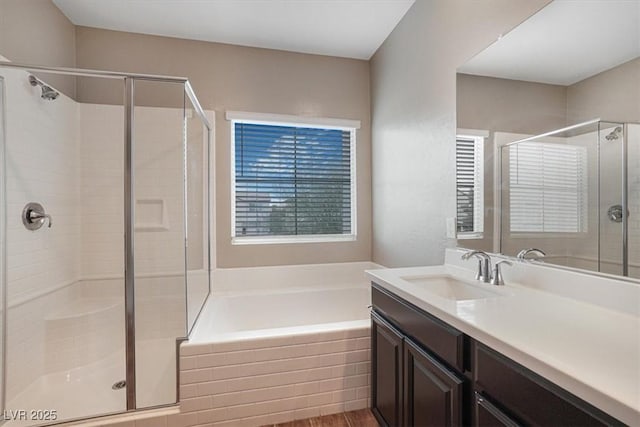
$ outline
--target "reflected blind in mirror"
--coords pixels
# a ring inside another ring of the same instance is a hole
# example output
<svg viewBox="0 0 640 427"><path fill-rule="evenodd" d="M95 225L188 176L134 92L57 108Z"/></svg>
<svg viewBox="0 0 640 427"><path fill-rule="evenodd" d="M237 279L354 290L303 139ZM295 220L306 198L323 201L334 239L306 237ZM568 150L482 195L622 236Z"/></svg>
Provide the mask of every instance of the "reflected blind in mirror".
<svg viewBox="0 0 640 427"><path fill-rule="evenodd" d="M585 147L562 144L533 142L523 142L509 147L509 208L511 232L531 232L574 233L587 231L587 153Z"/></svg>
<svg viewBox="0 0 640 427"><path fill-rule="evenodd" d="M479 137L458 135L456 139L456 191L457 213L457 229L458 237L471 236L481 236L483 231L484 213L484 198L483 194L484 178L483 163L484 159L483 150L484 137Z"/></svg>

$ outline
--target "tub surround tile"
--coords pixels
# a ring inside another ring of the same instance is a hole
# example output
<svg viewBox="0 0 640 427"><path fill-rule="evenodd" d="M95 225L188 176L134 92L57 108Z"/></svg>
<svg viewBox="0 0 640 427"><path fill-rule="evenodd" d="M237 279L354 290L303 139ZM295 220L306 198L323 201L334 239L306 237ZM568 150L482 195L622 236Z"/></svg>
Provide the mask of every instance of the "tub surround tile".
<svg viewBox="0 0 640 427"><path fill-rule="evenodd" d="M184 414L179 414L167 416L167 427L186 427L193 426L198 424L198 413L182 413Z"/></svg>
<svg viewBox="0 0 640 427"><path fill-rule="evenodd" d="M192 356L205 354L209 354L213 352L210 343L190 343L186 342L181 345L180 352L181 357L184 356Z"/></svg>
<svg viewBox="0 0 640 427"><path fill-rule="evenodd" d="M346 411L345 410L345 404L343 403L333 403L335 404L326 405L321 407L320 410L321 415L326 415L338 413Z"/></svg>
<svg viewBox="0 0 640 427"><path fill-rule="evenodd" d="M168 421L167 417L163 417L158 419L154 418L138 420L135 421L135 427L168 427Z"/></svg>
<svg viewBox="0 0 640 427"><path fill-rule="evenodd" d="M369 370L370 328L359 328L351 330L291 336L199 345L182 344L181 349L181 382L189 396L183 395L181 408L184 415L191 414L188 422L197 422L193 426L209 425L214 426L253 426L290 422L296 419L318 417L367 407L370 399Z"/></svg>
<svg viewBox="0 0 640 427"><path fill-rule="evenodd" d="M199 397L184 399L181 400L180 405L181 412L193 412L195 411L209 409L213 407L212 396L205 396L203 397Z"/></svg>

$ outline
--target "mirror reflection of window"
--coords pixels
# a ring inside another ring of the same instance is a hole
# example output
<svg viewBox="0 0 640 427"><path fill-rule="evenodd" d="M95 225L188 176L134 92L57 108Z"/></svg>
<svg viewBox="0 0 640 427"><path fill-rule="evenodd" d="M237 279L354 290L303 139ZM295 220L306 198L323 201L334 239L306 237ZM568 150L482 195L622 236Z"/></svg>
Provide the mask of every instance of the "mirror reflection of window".
<svg viewBox="0 0 640 427"><path fill-rule="evenodd" d="M470 135L457 135L456 142L456 165L457 239L483 238L484 213L484 140L484 136Z"/></svg>
<svg viewBox="0 0 640 427"><path fill-rule="evenodd" d="M509 191L510 229L511 233L574 233L587 232L587 152L585 147L562 144L534 142L523 142L509 148Z"/></svg>

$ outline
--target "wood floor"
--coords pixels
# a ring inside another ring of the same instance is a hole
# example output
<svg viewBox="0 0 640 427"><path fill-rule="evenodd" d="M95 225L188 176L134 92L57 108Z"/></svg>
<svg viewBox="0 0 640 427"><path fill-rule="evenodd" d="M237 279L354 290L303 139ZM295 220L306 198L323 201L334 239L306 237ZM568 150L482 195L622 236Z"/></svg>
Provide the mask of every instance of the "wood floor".
<svg viewBox="0 0 640 427"><path fill-rule="evenodd" d="M323 416L283 423L267 427L379 427L379 425L369 409L360 410Z"/></svg>

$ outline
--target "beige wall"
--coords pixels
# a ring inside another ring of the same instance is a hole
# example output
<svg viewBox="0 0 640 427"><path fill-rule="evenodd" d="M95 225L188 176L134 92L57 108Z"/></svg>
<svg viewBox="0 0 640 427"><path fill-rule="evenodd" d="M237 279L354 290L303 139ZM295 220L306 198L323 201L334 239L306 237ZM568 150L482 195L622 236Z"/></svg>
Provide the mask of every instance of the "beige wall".
<svg viewBox="0 0 640 427"><path fill-rule="evenodd" d="M498 131L525 134L536 134L563 127L566 123L567 88L563 86L463 74L457 74L457 128L485 130L489 132L484 152L485 160L484 204L485 208L483 239L466 239L458 241L458 246L489 251L494 249L493 239L494 227L494 183L493 179L495 158L494 133Z"/></svg>
<svg viewBox="0 0 640 427"><path fill-rule="evenodd" d="M57 7L49 0L0 0L0 54L12 61L31 64L67 67L75 67L75 27ZM39 74L49 84L71 97L75 97L75 79L62 76Z"/></svg>
<svg viewBox="0 0 640 427"><path fill-rule="evenodd" d="M462 128L480 129L529 134L534 134L565 126L566 118L567 88L563 86L463 74L457 74L457 127Z"/></svg>
<svg viewBox="0 0 640 427"><path fill-rule="evenodd" d="M596 118L608 120L628 122L640 122L640 57L633 60L579 82L567 88L567 114L569 123L577 123Z"/></svg>
<svg viewBox="0 0 640 427"><path fill-rule="evenodd" d="M373 152L372 156L374 229L373 258L376 262L389 266L437 264L443 262L444 248L455 244L454 240L446 239L445 218L455 216L455 184L456 68L507 31L547 4L547 0L526 1L522 0L489 0L481 2L472 2L461 0L417 1L372 58L372 118Z"/></svg>
<svg viewBox="0 0 640 427"><path fill-rule="evenodd" d="M77 32L77 65L82 68L89 68L184 76L189 78L204 108L216 111L216 160L215 170L216 184L217 258L219 267L337 262L371 260L370 124L369 75L369 63L365 61L254 48L78 27ZM356 242L231 246L230 203L230 126L224 115L227 110L342 118L361 120L362 125L357 134L357 219L358 237ZM110 87L78 82L78 99L83 102L116 101ZM142 104L165 103L160 94L157 98L143 99ZM148 93L145 97L155 96Z"/></svg>

